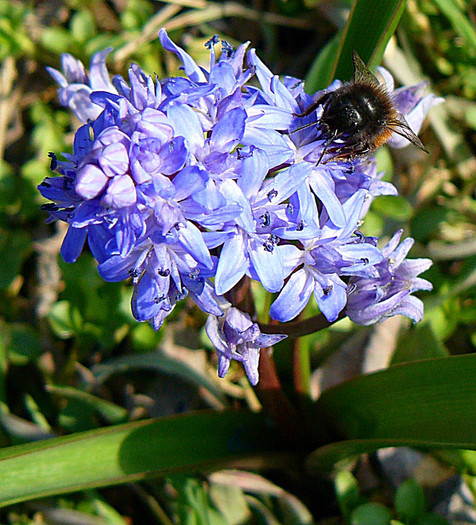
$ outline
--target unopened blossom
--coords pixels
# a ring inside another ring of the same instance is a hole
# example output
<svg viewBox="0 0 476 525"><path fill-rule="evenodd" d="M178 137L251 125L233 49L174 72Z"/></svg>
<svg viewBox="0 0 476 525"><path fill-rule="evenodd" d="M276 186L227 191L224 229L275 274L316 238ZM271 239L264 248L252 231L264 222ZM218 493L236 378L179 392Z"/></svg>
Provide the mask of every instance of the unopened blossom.
<svg viewBox="0 0 476 525"><path fill-rule="evenodd" d="M262 334L257 323L253 323L249 315L231 306L220 318L210 314L206 324L207 334L217 351L218 357L218 375L223 378L228 370L232 359L242 362L251 385L257 385L259 378L258 369L260 353L260 349L272 346L287 337L281 334Z"/></svg>
<svg viewBox="0 0 476 525"><path fill-rule="evenodd" d="M423 315L423 302L412 294L416 291L421 290L431 291L432 286L430 282L417 276L428 269L432 264L431 259L405 259L413 243L413 239L407 238L399 245L402 233L400 229L382 250L383 260L374 266L373 272L370 276L351 278L349 286L352 290L347 302L346 313L352 321L362 325L370 325L396 315L404 315L410 318L415 322L419 322Z"/></svg>

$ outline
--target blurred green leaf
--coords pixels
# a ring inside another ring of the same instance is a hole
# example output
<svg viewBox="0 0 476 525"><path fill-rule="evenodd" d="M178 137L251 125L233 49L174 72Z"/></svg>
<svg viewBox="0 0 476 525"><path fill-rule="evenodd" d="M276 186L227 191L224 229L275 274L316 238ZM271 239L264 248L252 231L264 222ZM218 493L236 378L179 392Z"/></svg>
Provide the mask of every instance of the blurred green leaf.
<svg viewBox="0 0 476 525"><path fill-rule="evenodd" d="M338 51L341 43L342 33L339 32L330 40L325 45L321 50L311 66L305 80L305 87L307 92L311 93L328 87L332 79L334 64L333 59Z"/></svg>
<svg viewBox="0 0 476 525"><path fill-rule="evenodd" d="M53 112L49 106L41 101L37 101L31 106L30 115L32 120L35 124L32 134L32 140L39 158L43 161L45 165L49 165L50 160L47 155L50 151L61 152L66 150L65 137L66 128L70 122L70 117L66 111L59 110Z"/></svg>
<svg viewBox="0 0 476 525"><path fill-rule="evenodd" d="M365 503L356 508L352 513L350 520L350 525L390 525L391 513L389 509L382 505L377 503Z"/></svg>
<svg viewBox="0 0 476 525"><path fill-rule="evenodd" d="M450 524L443 516L432 513L426 513L426 514L418 519L415 523L415 525L450 525Z"/></svg>
<svg viewBox="0 0 476 525"><path fill-rule="evenodd" d="M127 335L129 325L137 325L130 312L130 298L132 291L132 287L128 287L121 283L108 283L102 280L98 274L96 262L89 254L84 254L73 264L68 264L61 260L59 262L65 283L65 289L61 297L68 301L73 309L80 314L83 321L81 325L77 324L74 335L82 338L80 345L86 350L96 345L108 349L114 346Z"/></svg>
<svg viewBox="0 0 476 525"><path fill-rule="evenodd" d="M20 273L21 266L24 260L31 251L31 242L29 233L18 229L11 229L7 231L0 229L0 259L2 262L0 265L0 289L4 289L8 287L16 276Z"/></svg>
<svg viewBox="0 0 476 525"><path fill-rule="evenodd" d="M154 370L159 372L177 375L183 379L206 388L221 404L225 403L223 392L205 376L199 373L194 369L183 362L172 358L165 353L160 351L154 351L150 352L131 355L127 355L114 359L112 359L94 367L93 371L98 381L103 382L112 375L120 373L125 373L134 370Z"/></svg>
<svg viewBox="0 0 476 525"><path fill-rule="evenodd" d="M83 324L83 321L79 310L71 305L69 301L63 300L54 304L48 316L48 318L51 327L56 336L62 339L70 338L74 335L79 333Z"/></svg>
<svg viewBox="0 0 476 525"><path fill-rule="evenodd" d="M342 80L351 80L353 76L352 54L354 50L358 52L363 61L371 68L379 64L388 41L393 34L404 9L406 1L402 0L388 0L384 2L376 2L372 0L354 0L353 5L346 26L336 41L332 40L324 49L321 56L317 57L316 62L311 68L312 75L309 79L310 89L327 87L336 78ZM327 63L330 58L332 66L330 68ZM339 45L336 43L339 37Z"/></svg>
<svg viewBox="0 0 476 525"><path fill-rule="evenodd" d="M237 525L248 522L251 515L243 492L240 487L216 483L211 483L209 493L210 499L214 506L223 515L226 520L225 523L228 525Z"/></svg>
<svg viewBox="0 0 476 525"><path fill-rule="evenodd" d="M474 26L462 10L459 3L455 0L433 0L433 1L449 20L457 34L463 39L465 43L473 52L473 56L476 55L476 32Z"/></svg>
<svg viewBox="0 0 476 525"><path fill-rule="evenodd" d="M128 410L113 403L88 393L72 387L48 385L47 390L54 395L67 399L72 399L84 404L88 405L107 422L110 424L117 424L126 422L128 417Z"/></svg>
<svg viewBox="0 0 476 525"><path fill-rule="evenodd" d="M202 523L211 523L219 525L228 525L229 523L224 516L215 509L211 502L203 484L199 480L192 478L186 478L179 476L174 479L174 486L178 491L179 496L178 501L178 514L180 523L195 524L199 525Z"/></svg>
<svg viewBox="0 0 476 525"><path fill-rule="evenodd" d="M450 210L442 206L432 205L431 206L418 210L411 220L411 235L417 242L426 242L431 239L433 234L437 233L442 223L447 222L452 214Z"/></svg>
<svg viewBox="0 0 476 525"><path fill-rule="evenodd" d="M121 26L128 31L136 31L141 32L144 26L154 14L153 5L145 0L129 0L125 9L121 13Z"/></svg>
<svg viewBox="0 0 476 525"><path fill-rule="evenodd" d="M12 205L16 199L18 191L18 178L15 174L12 167L8 163L3 160L0 160L0 212L7 211Z"/></svg>
<svg viewBox="0 0 476 525"><path fill-rule="evenodd" d="M157 349L164 334L159 331L155 331L148 323L137 323L131 330L130 337L134 350L142 352L153 351Z"/></svg>
<svg viewBox="0 0 476 525"><path fill-rule="evenodd" d="M360 496L358 482L351 472L345 470L341 470L336 473L334 484L336 493L337 501L344 516L349 516L353 510L357 507L360 502Z"/></svg>
<svg viewBox="0 0 476 525"><path fill-rule="evenodd" d="M385 226L385 219L380 212L376 212L371 208L367 213L363 225L359 228L364 235L371 236L379 236L383 233Z"/></svg>
<svg viewBox="0 0 476 525"><path fill-rule="evenodd" d="M275 430L268 428L265 415L238 411L205 412L182 416L136 422L43 441L7 448L0 450L0 506L54 494L66 493L93 487L110 485L173 473L194 471L202 467L212 468L229 461L256 454L275 453L283 448L277 437Z"/></svg>
<svg viewBox="0 0 476 525"><path fill-rule="evenodd" d="M8 351L8 358L13 364L20 365L24 365L39 356L42 351L38 333L30 326L24 323L12 323L5 326L5 330L4 334L8 334L4 342Z"/></svg>
<svg viewBox="0 0 476 525"><path fill-rule="evenodd" d="M95 36L96 32L96 28L94 16L91 12L86 10L82 10L75 13L71 20L70 26L72 35L75 40L80 43L85 43Z"/></svg>
<svg viewBox="0 0 476 525"><path fill-rule="evenodd" d="M34 44L25 31L27 17L32 14L28 6L18 2L12 2L4 0L0 2L0 62L4 60L7 56L12 56L16 58L26 55L30 55L34 53L35 48Z"/></svg>
<svg viewBox="0 0 476 525"><path fill-rule="evenodd" d="M85 45L84 49L87 56L92 56L94 53L102 51L110 47L116 49L123 45L125 41L126 34L99 33L99 34L90 39Z"/></svg>
<svg viewBox="0 0 476 525"><path fill-rule="evenodd" d="M380 196L372 202L372 207L373 211L378 212L384 216L401 222L407 222L413 215L414 211L411 205L404 197L400 196L383 195Z"/></svg>
<svg viewBox="0 0 476 525"><path fill-rule="evenodd" d="M92 502L95 513L96 513L106 519L108 525L129 525L129 521L126 516L123 518L112 506L107 503L102 499L98 497L93 497Z"/></svg>
<svg viewBox="0 0 476 525"><path fill-rule="evenodd" d="M349 456L388 446L402 446L476 449L476 428L470 422L476 419L476 354L422 360L390 367L386 370L359 377L325 391L314 406L310 420L329 428L339 441L322 447L313 452L308 459L309 467L330 469L339 461Z"/></svg>
<svg viewBox="0 0 476 525"><path fill-rule="evenodd" d="M2 411L6 411L7 407L6 398L6 385L5 383L6 379L6 375L8 364L8 352L6 343L5 338L4 328L3 322L0 322L0 414Z"/></svg>
<svg viewBox="0 0 476 525"><path fill-rule="evenodd" d="M398 488L395 497L395 509L399 518L406 523L411 523L415 522L417 518L422 517L425 511L425 498L423 490L420 484L415 479L407 479Z"/></svg>
<svg viewBox="0 0 476 525"><path fill-rule="evenodd" d="M75 398L70 398L64 403L59 412L58 417L58 423L65 432L70 433L78 433L90 430L95 429L101 426L95 409L91 404Z"/></svg>
<svg viewBox="0 0 476 525"><path fill-rule="evenodd" d="M426 323L413 327L401 337L399 339L391 361L392 365L429 358L446 357L449 355L446 349L439 339L437 339L430 324Z"/></svg>
<svg viewBox="0 0 476 525"><path fill-rule="evenodd" d="M388 146L384 146L379 148L375 153L375 157L377 164L377 172L384 172L383 181L389 181L393 178L394 170L394 164L392 155Z"/></svg>
<svg viewBox="0 0 476 525"><path fill-rule="evenodd" d="M59 26L57 27L50 27L44 28L40 35L41 43L44 48L49 51L59 55L66 52L72 52L74 48L75 43L69 30Z"/></svg>
<svg viewBox="0 0 476 525"><path fill-rule="evenodd" d="M21 167L21 171L23 186L29 181L31 184L29 189L34 189L35 192L34 197L38 202L41 197L35 187L42 182L47 177L52 176L46 156L45 155L44 159L38 158L31 159L25 162ZM20 188L24 194L27 190L26 187Z"/></svg>
<svg viewBox="0 0 476 525"><path fill-rule="evenodd" d="M295 16L302 12L304 9L304 0L277 0L277 6L280 12L290 17Z"/></svg>

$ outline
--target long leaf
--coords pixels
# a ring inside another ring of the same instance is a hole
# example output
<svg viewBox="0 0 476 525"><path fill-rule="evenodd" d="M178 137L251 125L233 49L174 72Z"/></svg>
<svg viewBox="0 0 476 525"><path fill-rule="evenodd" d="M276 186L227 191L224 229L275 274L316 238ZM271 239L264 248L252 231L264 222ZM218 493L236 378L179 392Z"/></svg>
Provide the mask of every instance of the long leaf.
<svg viewBox="0 0 476 525"><path fill-rule="evenodd" d="M267 425L263 415L236 411L223 412L204 412L182 416L136 422L8 448L0 451L0 506L6 505L39 497L75 491L88 488L104 486L182 471L194 472L197 468L210 468L231 460L252 454L276 451L280 448L279 441Z"/></svg>
<svg viewBox="0 0 476 525"><path fill-rule="evenodd" d="M319 55L308 76L306 85L309 92L324 88L336 78L343 80L350 80L353 76L352 51L357 51L363 60L372 68L379 64L388 41L394 32L405 7L405 0L388 0L377 2L373 0L354 0L346 25L342 32L339 45L333 41L330 49L327 45L322 52L328 59L331 50L331 66L322 67L323 60Z"/></svg>
<svg viewBox="0 0 476 525"><path fill-rule="evenodd" d="M387 446L409 446L438 448L451 447L476 449L476 354L430 359L393 366L383 371L357 378L326 391L316 403L311 419L326 427L332 432L338 442L322 447L313 453L310 462L316 467L328 468L334 462L346 456Z"/></svg>
<svg viewBox="0 0 476 525"><path fill-rule="evenodd" d="M461 8L459 3L455 0L433 0L437 7L441 10L451 23L456 33L464 40L466 45L472 48L474 54L476 51L476 31L474 26Z"/></svg>

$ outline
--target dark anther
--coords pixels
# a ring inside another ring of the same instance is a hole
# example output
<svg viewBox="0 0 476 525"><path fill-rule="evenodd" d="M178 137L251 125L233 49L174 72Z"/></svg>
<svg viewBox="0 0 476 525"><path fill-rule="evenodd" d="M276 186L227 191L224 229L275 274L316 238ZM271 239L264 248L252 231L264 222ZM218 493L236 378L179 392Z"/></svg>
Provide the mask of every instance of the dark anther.
<svg viewBox="0 0 476 525"><path fill-rule="evenodd" d="M261 227L265 227L269 226L271 222L270 218L270 214L267 210L266 212L259 217L259 218L261 222Z"/></svg>
<svg viewBox="0 0 476 525"><path fill-rule="evenodd" d="M41 204L40 209L43 211L58 211L59 209L59 208L56 204L52 203L47 203L42 205Z"/></svg>
<svg viewBox="0 0 476 525"><path fill-rule="evenodd" d="M269 201L270 201L278 195L278 191L275 189L274 189L269 192L268 192L267 196Z"/></svg>
<svg viewBox="0 0 476 525"><path fill-rule="evenodd" d="M323 292L324 296L328 296L331 292L333 288L333 286L331 285L328 286L323 288Z"/></svg>
<svg viewBox="0 0 476 525"><path fill-rule="evenodd" d="M220 39L219 40L219 35L215 35L205 43L205 46L208 50L209 49L213 48L211 47L219 43Z"/></svg>
<svg viewBox="0 0 476 525"><path fill-rule="evenodd" d="M356 230L353 232L356 237L358 237L359 242L363 242L365 238L365 237L362 232L358 231L360 230Z"/></svg>
<svg viewBox="0 0 476 525"><path fill-rule="evenodd" d="M189 273L189 277L191 280L195 280L198 279L200 272L197 267L194 270Z"/></svg>
<svg viewBox="0 0 476 525"><path fill-rule="evenodd" d="M222 54L223 52L226 56L228 58L232 57L234 52L234 49L227 41L223 40L222 41Z"/></svg>
<svg viewBox="0 0 476 525"><path fill-rule="evenodd" d="M49 152L47 156L51 158L50 166L50 170L54 171L57 167L57 158L54 152Z"/></svg>
<svg viewBox="0 0 476 525"><path fill-rule="evenodd" d="M253 151L251 148L249 151L245 152L243 152L243 148L239 147L237 148L236 149L237 159L240 160L254 156L253 155Z"/></svg>
<svg viewBox="0 0 476 525"><path fill-rule="evenodd" d="M168 277L170 274L170 270L168 268L164 269L160 268L157 272L159 276L164 277Z"/></svg>
<svg viewBox="0 0 476 525"><path fill-rule="evenodd" d="M140 273L140 270L137 268L130 268L128 271L129 276L133 278L135 278L139 277Z"/></svg>

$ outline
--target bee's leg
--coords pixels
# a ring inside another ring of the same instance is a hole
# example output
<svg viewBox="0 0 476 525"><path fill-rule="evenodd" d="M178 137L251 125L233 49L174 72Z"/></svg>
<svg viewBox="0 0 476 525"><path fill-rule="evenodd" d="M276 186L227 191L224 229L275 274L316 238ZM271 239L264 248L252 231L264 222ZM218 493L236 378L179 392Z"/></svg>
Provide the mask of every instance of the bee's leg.
<svg viewBox="0 0 476 525"><path fill-rule="evenodd" d="M336 151L337 155L333 156L329 161L340 160L352 160L355 158L364 156L370 153L375 150L366 142L359 142L352 144L348 144L341 148L343 152L338 154L338 150ZM333 151L329 150L331 152Z"/></svg>
<svg viewBox="0 0 476 525"><path fill-rule="evenodd" d="M317 106L324 104L329 98L332 94L333 93L327 93L320 97L314 102L303 112L298 114L294 113L293 112L293 116L300 117L304 117L309 115L319 107Z"/></svg>
<svg viewBox="0 0 476 525"><path fill-rule="evenodd" d="M329 151L328 148L329 144L334 140L339 137L339 133L335 130L334 133L328 137L328 138L323 147L322 151L316 164L316 166L320 164L326 152Z"/></svg>

